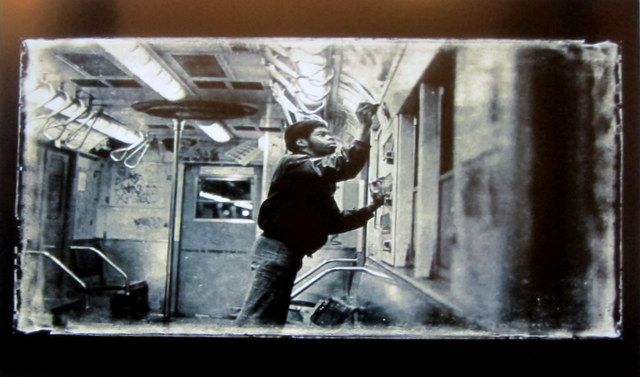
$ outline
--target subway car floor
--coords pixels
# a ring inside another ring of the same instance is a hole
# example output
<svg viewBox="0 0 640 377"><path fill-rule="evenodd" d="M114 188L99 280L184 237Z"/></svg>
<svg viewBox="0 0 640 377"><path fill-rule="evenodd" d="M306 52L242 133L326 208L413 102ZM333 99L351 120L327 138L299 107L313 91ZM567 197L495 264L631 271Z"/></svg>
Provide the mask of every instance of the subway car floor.
<svg viewBox="0 0 640 377"><path fill-rule="evenodd" d="M339 337L375 337L423 338L460 337L490 335L489 333L460 324L443 325L439 324L413 326L385 324L383 320L375 324L371 319L363 320L362 316L355 315L340 325L324 326L313 323L310 319L315 308L292 306L287 324L282 328L257 328L235 326L233 316L218 318L207 315L183 316L175 316L165 322L161 313L151 312L143 318L135 319L113 318L110 312L108 296L96 296L91 298L89 309L76 309L63 314L56 315L54 319L55 326L50 331L59 334L128 335L159 336L198 336L211 337L234 336L297 336L301 335Z"/></svg>

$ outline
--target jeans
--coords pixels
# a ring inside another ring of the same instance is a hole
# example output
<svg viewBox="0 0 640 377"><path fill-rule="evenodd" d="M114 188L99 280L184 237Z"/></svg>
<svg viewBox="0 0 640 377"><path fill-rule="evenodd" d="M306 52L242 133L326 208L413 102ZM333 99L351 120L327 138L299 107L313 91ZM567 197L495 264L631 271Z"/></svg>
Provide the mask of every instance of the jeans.
<svg viewBox="0 0 640 377"><path fill-rule="evenodd" d="M251 265L253 273L252 282L241 310L236 320L236 324L240 326L249 324L258 325L282 326L286 323L291 294L295 278L302 265L303 255L295 252L279 241L260 235L256 240L253 247L253 259Z"/></svg>

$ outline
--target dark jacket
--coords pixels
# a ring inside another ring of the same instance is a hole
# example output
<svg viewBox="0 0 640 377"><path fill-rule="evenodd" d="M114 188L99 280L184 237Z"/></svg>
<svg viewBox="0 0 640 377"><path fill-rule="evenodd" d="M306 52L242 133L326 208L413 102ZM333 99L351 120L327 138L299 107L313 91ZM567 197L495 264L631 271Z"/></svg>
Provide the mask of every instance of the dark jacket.
<svg viewBox="0 0 640 377"><path fill-rule="evenodd" d="M347 211L340 211L333 197L336 190L336 182L347 180L356 177L368 159L370 146L357 140L337 153L322 157L314 157L304 154L285 155L280 161L273 176L267 199L263 202L258 215L258 224L266 236L283 242L297 253L311 255L326 243L328 235L346 232L364 226L373 215L373 210L369 207Z"/></svg>

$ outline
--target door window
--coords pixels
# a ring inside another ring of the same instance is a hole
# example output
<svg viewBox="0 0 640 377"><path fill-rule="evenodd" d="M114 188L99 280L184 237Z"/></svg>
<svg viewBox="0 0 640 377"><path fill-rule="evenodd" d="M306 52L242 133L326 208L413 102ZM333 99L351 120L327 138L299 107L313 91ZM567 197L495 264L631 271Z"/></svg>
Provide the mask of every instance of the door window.
<svg viewBox="0 0 640 377"><path fill-rule="evenodd" d="M226 178L200 177L198 183L196 213L196 219L253 219L252 184L252 178Z"/></svg>

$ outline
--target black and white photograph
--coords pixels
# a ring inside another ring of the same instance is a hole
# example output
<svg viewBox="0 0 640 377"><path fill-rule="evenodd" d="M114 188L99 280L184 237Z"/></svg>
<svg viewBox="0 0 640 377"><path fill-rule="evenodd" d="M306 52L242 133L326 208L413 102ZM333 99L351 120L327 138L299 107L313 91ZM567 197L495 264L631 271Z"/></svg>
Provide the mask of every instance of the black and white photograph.
<svg viewBox="0 0 640 377"><path fill-rule="evenodd" d="M640 370L639 169L640 3L634 0L232 0L0 0L0 214L0 375L19 376L289 375L372 375L637 376Z"/></svg>
<svg viewBox="0 0 640 377"><path fill-rule="evenodd" d="M622 120L618 45L611 42L381 39L130 39L24 40L21 94L21 155L18 208L21 220L17 320L19 330L87 334L205 334L221 336L277 335L415 338L529 336L556 337L619 337L619 239L620 143Z"/></svg>

